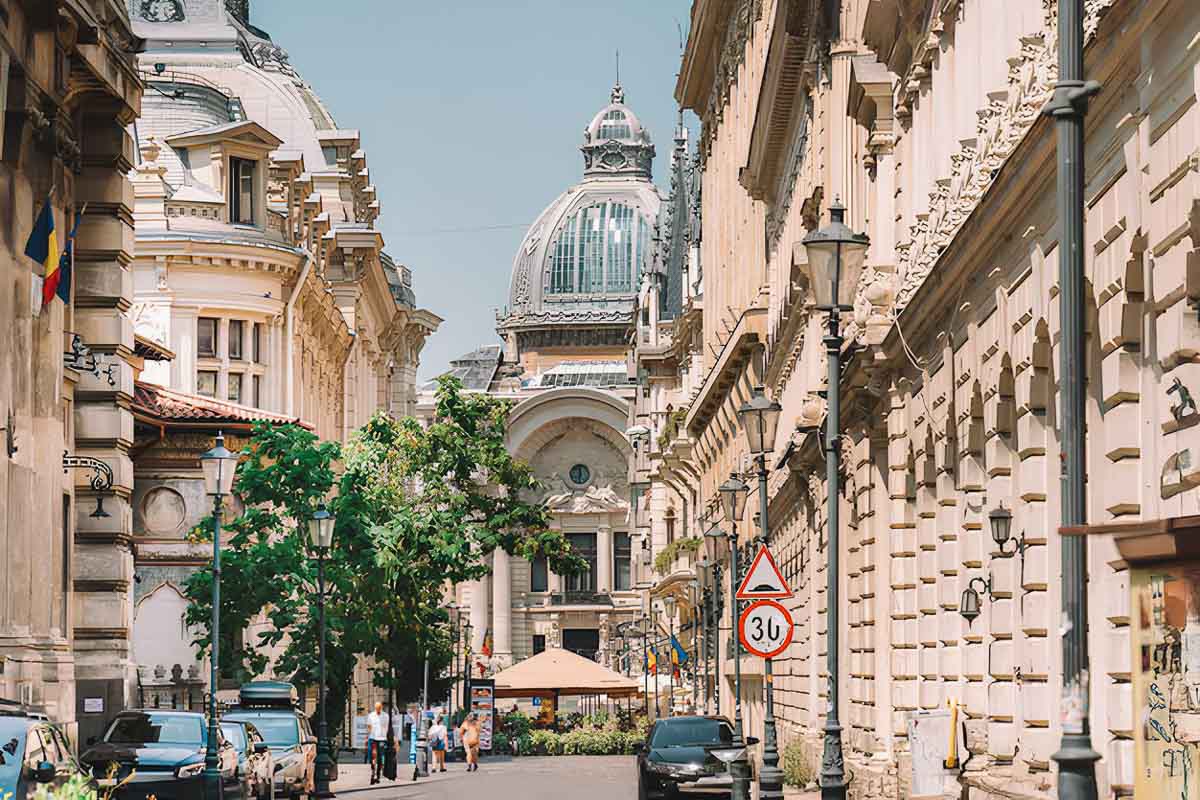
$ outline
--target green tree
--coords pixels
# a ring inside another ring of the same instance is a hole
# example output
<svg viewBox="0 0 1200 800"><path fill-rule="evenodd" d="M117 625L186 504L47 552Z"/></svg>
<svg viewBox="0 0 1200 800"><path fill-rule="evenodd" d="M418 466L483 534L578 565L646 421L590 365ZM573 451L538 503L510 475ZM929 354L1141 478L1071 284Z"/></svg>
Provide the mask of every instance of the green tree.
<svg viewBox="0 0 1200 800"><path fill-rule="evenodd" d="M455 379L443 379L437 390L434 420L427 429L411 418L395 420L380 412L354 434L345 449L297 426L257 425L238 470L235 490L247 510L224 526L233 533L222 555L221 658L224 673L242 679L267 670L269 649L279 654L273 670L305 686L317 682L316 563L308 548L306 522L322 500L336 516L334 540L326 561L329 719L335 731L343 716L346 684L358 656L371 656L379 666L376 682L398 689L402 698L415 696L427 654L432 679L451 661L448 618L441 606L445 585L486 575L490 553L498 547L522 558L546 557L554 570L569 575L585 567L561 534L549 528L545 505L530 500L539 488L528 466L510 456L503 442L509 405L486 395L466 393ZM197 644L209 648L212 572L204 568L187 581L188 622L203 631ZM261 613L266 618L253 641L242 642L242 634ZM194 539L211 541L211 517L196 528ZM444 688L435 679L430 690L436 698Z"/></svg>

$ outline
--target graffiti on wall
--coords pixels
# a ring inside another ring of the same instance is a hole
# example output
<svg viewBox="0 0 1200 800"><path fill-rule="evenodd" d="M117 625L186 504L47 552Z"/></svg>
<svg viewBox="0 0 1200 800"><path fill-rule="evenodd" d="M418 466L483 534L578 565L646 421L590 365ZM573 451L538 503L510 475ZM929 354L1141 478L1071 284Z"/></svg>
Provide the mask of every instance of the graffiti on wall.
<svg viewBox="0 0 1200 800"><path fill-rule="evenodd" d="M1137 568L1132 572L1134 672L1136 773L1135 796L1156 797L1165 800L1190 800L1200 796L1200 562Z"/></svg>

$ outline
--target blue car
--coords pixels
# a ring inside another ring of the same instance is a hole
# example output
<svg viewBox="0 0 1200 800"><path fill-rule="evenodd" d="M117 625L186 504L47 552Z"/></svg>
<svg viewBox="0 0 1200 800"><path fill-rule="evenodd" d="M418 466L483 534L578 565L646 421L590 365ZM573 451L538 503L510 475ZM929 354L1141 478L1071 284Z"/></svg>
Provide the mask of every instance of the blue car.
<svg viewBox="0 0 1200 800"><path fill-rule="evenodd" d="M140 800L152 796L158 800L202 800L204 793L204 775L207 738L206 717L201 713L148 709L120 712L108 727L101 741L95 743L83 754L81 761L90 771L103 793L110 791L117 800ZM218 730L218 757L224 798L241 797L237 750Z"/></svg>
<svg viewBox="0 0 1200 800"><path fill-rule="evenodd" d="M62 731L48 721L45 715L14 703L0 700L0 798L8 797L12 800L25 800L33 795L39 786L46 786L52 793L75 775L83 774Z"/></svg>

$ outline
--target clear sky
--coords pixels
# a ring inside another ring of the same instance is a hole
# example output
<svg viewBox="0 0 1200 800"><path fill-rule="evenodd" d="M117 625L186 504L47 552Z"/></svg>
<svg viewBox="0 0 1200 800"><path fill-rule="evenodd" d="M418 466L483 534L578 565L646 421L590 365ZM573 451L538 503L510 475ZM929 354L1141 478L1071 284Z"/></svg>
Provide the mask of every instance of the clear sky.
<svg viewBox="0 0 1200 800"><path fill-rule="evenodd" d="M315 88L341 127L359 129L382 207L381 227L389 254L412 268L418 303L446 320L422 352L421 378L429 378L443 370L451 359L484 343L497 343L494 310L506 304L512 259L528 225L563 189L582 178L582 157L578 150L586 124L607 102L615 74L615 52L620 49L620 77L628 103L649 130L657 150L653 177L664 188L676 114L673 91L680 60L680 28L687 30L690 0L426 0L251 0L251 20L290 53L292 63Z"/></svg>

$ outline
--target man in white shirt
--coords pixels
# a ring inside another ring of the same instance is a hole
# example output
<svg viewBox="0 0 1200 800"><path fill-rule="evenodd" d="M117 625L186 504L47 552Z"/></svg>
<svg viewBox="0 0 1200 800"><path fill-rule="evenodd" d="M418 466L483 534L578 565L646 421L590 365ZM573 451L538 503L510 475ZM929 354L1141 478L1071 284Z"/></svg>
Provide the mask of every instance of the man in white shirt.
<svg viewBox="0 0 1200 800"><path fill-rule="evenodd" d="M384 756L387 737L388 715L384 714L382 702L376 702L374 711L368 714L368 755L372 771L370 784L374 785L380 782L384 763Z"/></svg>

